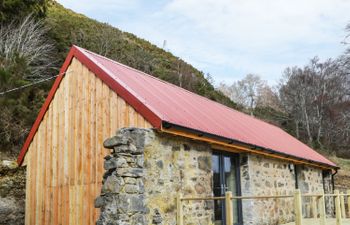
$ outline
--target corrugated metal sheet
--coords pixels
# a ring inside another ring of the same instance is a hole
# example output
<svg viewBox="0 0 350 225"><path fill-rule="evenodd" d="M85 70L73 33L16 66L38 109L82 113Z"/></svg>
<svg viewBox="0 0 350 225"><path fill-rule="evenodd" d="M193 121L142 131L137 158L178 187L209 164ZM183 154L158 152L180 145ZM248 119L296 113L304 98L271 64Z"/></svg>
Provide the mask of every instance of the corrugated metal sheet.
<svg viewBox="0 0 350 225"><path fill-rule="evenodd" d="M304 144L281 129L277 127L198 95L144 73L81 48L73 46L70 51L60 71L60 75L56 80L24 144L18 157L18 164L22 163L29 146L57 90L64 75L63 74L68 67L73 57L77 58L81 62L101 79L112 89L123 98L151 123L156 128L161 128L162 122L166 122L191 129L256 146L284 154L336 167L334 163Z"/></svg>
<svg viewBox="0 0 350 225"><path fill-rule="evenodd" d="M285 154L334 166L336 165L303 143L298 140L281 129L275 126L235 110L171 84L139 71L126 66L83 49L79 49L117 82L125 88L163 121L215 135L239 141L245 143L258 146Z"/></svg>

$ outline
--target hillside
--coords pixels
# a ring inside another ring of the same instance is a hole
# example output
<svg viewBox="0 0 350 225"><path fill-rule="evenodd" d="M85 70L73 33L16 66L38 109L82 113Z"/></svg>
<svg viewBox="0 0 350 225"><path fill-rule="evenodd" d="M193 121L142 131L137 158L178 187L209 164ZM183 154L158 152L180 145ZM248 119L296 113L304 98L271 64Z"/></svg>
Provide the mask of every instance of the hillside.
<svg viewBox="0 0 350 225"><path fill-rule="evenodd" d="M236 104L223 94L215 89L208 79L209 77L181 59L171 54L145 40L141 39L130 33L124 32L107 24L99 22L65 8L58 3L49 1L44 20L44 24L48 31L46 35L47 42L52 43L54 54L51 54L54 67L46 70L46 77L56 75L66 56L71 46L76 45L105 56L179 86L191 91L219 102L233 108L238 108ZM0 139L0 150L13 157L17 155L24 140L47 94L52 82L47 82L24 90L9 94L4 97L0 97L0 104L6 106L7 110L3 112L4 121L0 121L0 133L7 137ZM11 68L4 71L7 76L13 76L12 80L6 79L3 86L5 90L29 83L24 77L26 73L26 68L22 69L22 63L17 64ZM10 124L15 124L18 126L10 126Z"/></svg>
<svg viewBox="0 0 350 225"><path fill-rule="evenodd" d="M206 79L205 74L179 58L147 41L137 37L131 33L123 32L105 23L101 23L97 21L67 9L57 3L52 3L47 12L47 22L50 28L50 37L55 41L61 62L66 55L70 46L74 44L92 51L157 77L214 100L231 107L237 107L232 101L220 92L214 89L213 85Z"/></svg>
<svg viewBox="0 0 350 225"><path fill-rule="evenodd" d="M48 69L45 77L56 75L66 56L70 47L74 44L110 58L174 84L228 106L243 111L243 107L237 105L214 87L210 80L210 76L200 71L176 56L130 33L124 32L105 23L99 22L65 8L58 3L49 1L44 17L40 17L48 30L45 34L47 41L53 45L53 69ZM0 113L0 176L0 196L13 210L11 216L11 224L23 224L23 207L23 203L25 183L25 169L16 167L10 160L15 160L22 145L52 84L50 81L15 92L0 97L0 105L2 109ZM0 92L15 87L30 83L23 75L29 72L22 59L16 59L14 66L6 68L0 68ZM275 112L268 108L258 108L253 114L262 119L281 126L286 130L290 131L293 124L285 119L281 112ZM336 187L342 189L350 188L349 180L350 160L342 159L331 155L331 159L343 168L336 177ZM2 220L1 215L7 218L6 211L2 211L0 203L0 214L0 225ZM270 118L283 117L282 122ZM4 66L4 61L0 57L0 64Z"/></svg>

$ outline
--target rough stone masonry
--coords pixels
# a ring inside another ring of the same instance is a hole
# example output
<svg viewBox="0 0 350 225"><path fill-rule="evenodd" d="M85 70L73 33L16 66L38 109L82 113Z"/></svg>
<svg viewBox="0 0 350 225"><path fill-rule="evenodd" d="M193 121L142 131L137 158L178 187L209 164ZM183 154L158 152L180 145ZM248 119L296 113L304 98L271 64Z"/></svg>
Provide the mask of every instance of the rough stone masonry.
<svg viewBox="0 0 350 225"><path fill-rule="evenodd" d="M212 195L211 150L209 145L201 143L195 143L183 138L169 137L158 133L151 129L126 128L118 131L115 136L106 140L103 145L111 150L111 154L105 157L104 167L106 171L104 175L101 195L95 201L95 207L101 208L101 215L97 222L98 225L117 224L130 224L134 225L149 224L176 224L176 194L180 191L185 195L208 196ZM186 224L210 224L213 216L213 206L211 201L196 201L185 204L184 208Z"/></svg>
<svg viewBox="0 0 350 225"><path fill-rule="evenodd" d="M106 140L103 145L112 151L105 158L104 167L106 171L104 175L101 195L95 200L95 206L101 209L101 214L96 225L126 224L135 225L153 224L176 225L176 195L180 192L185 196L212 196L212 150L209 144L158 132L152 129L125 128L119 130L115 136ZM242 195L280 195L293 194L295 190L295 172L291 163L283 160L245 153L239 155ZM294 217L293 206L293 199L279 199L275 200L247 200L243 202L243 225L262 225L281 224L293 221ZM207 225L213 224L214 205L212 201L183 201L184 223L190 225L194 224ZM302 193L319 193L322 189L331 190L331 184L322 179L322 171L317 168L306 166L299 166L298 180ZM309 206L303 204L304 217L310 217Z"/></svg>
<svg viewBox="0 0 350 225"><path fill-rule="evenodd" d="M104 168L106 171L103 178L103 184L100 197L95 200L95 207L101 208L101 214L99 220L97 221L97 225L108 224L146 224L146 211L144 189L144 147L147 143L150 136L146 134L151 132L149 130L139 129L121 129L116 136L106 140L104 143L105 148L111 149L111 154L105 157Z"/></svg>

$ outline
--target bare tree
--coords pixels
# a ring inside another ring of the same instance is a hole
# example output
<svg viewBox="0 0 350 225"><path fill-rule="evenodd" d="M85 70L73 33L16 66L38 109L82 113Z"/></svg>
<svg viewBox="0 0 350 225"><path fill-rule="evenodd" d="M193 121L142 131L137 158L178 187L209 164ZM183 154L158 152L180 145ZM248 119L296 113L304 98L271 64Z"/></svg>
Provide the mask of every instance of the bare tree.
<svg viewBox="0 0 350 225"><path fill-rule="evenodd" d="M221 83L218 88L221 91L233 101L243 106L249 110L252 115L253 110L257 105L259 97L261 102L262 101L260 97L262 92L267 86L267 81L262 80L260 76L252 74L248 74L241 80L234 82L231 86L224 83Z"/></svg>
<svg viewBox="0 0 350 225"><path fill-rule="evenodd" d="M46 35L48 28L44 26L44 22L35 20L32 16L28 16L18 23L14 22L9 24L0 26L0 56L2 59L2 67L6 67L5 63L12 63L16 60L23 60L29 70L29 72L24 79L33 80L48 76L50 69L55 69L54 45L47 41Z"/></svg>
<svg viewBox="0 0 350 225"><path fill-rule="evenodd" d="M350 100L345 96L349 89L347 82L348 76L342 68L339 60L327 60L323 63L316 57L311 60L309 64L303 68L287 68L284 73L284 79L281 84L280 89L280 99L285 111L289 113L295 122L295 129L297 136L301 137L301 133L306 135L306 141L310 144L316 144L320 147L323 147L324 143L332 143L334 137L341 134L333 134L337 129L333 128L336 124L340 125L341 115L348 115L341 112L343 109L339 106Z"/></svg>

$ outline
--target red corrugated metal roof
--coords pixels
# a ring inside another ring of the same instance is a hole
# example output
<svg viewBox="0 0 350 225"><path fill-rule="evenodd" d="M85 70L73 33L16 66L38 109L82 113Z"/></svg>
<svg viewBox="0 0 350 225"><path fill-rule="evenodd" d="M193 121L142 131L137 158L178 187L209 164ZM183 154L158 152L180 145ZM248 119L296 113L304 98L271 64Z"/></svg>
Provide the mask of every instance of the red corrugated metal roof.
<svg viewBox="0 0 350 225"><path fill-rule="evenodd" d="M76 57L120 95L149 121L156 128L161 128L162 121L183 127L199 131L256 146L291 156L324 164L335 167L335 164L309 147L279 128L275 126L240 112L171 84L137 70L111 60L81 48L73 47L74 56Z"/></svg>

